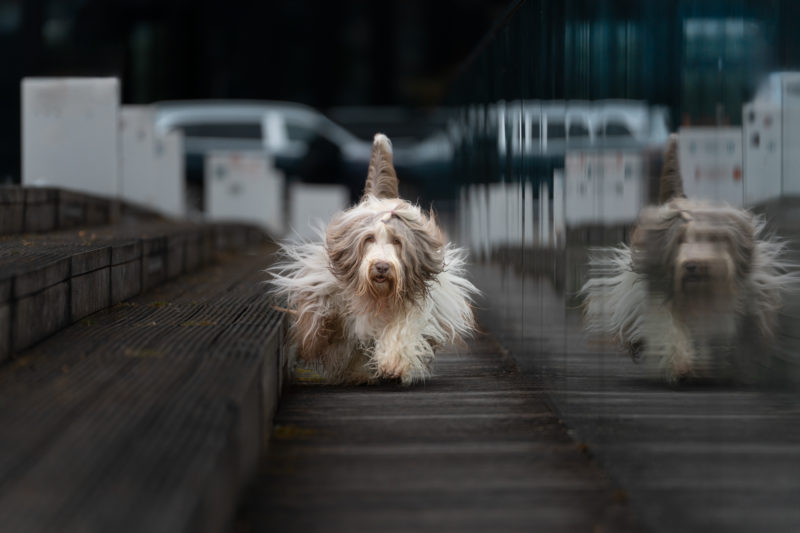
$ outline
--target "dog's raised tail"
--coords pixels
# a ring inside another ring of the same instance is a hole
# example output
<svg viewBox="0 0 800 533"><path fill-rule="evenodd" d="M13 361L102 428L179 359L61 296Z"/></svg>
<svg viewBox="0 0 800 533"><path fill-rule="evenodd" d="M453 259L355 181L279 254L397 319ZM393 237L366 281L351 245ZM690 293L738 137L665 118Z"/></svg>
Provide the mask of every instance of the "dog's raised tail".
<svg viewBox="0 0 800 533"><path fill-rule="evenodd" d="M678 146L678 134L670 134L667 146L664 156L659 187L659 204L663 204L677 197L685 198L682 182L682 177L680 172Z"/></svg>
<svg viewBox="0 0 800 533"><path fill-rule="evenodd" d="M387 136L381 133L377 133L374 138L369 166L367 179L364 191L364 197L370 195L380 198L398 198L399 196L397 176L393 164L393 154L391 142Z"/></svg>

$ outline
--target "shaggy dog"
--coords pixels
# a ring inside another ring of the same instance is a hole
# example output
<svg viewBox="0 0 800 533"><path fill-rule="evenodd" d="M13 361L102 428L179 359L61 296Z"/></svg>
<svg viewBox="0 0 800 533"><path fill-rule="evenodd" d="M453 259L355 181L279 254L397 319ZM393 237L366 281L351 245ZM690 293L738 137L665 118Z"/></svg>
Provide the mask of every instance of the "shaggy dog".
<svg viewBox="0 0 800 533"><path fill-rule="evenodd" d="M742 373L742 367L753 354L744 350L754 338L763 342L774 338L783 291L793 282L792 266L782 259L784 244L773 238L764 236L764 220L746 210L688 199L683 195L677 155L677 135L672 135L665 156L661 180L660 205L643 208L632 232L630 245L593 251L590 257L589 279L581 289L587 330L612 335L637 359L656 365L669 382L690 378L730 378Z"/></svg>
<svg viewBox="0 0 800 533"><path fill-rule="evenodd" d="M391 143L384 134L375 134L364 195L357 205L335 216L324 231L323 242L283 244L283 260L271 269L273 293L286 300L291 317L290 340L296 346L298 359L317 367L331 382L368 383L383 379L400 379L405 385L430 377L434 350L441 345L454 342L471 333L474 327L471 299L478 291L464 276L465 252L446 243L432 213L426 214L419 207L399 198L397 178L393 164Z"/></svg>

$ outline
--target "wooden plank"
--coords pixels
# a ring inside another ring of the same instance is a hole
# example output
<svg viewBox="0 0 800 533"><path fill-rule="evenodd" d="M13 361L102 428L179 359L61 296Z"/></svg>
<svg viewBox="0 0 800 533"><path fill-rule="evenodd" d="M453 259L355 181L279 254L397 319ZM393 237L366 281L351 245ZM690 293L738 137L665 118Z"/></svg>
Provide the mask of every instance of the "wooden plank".
<svg viewBox="0 0 800 533"><path fill-rule="evenodd" d="M24 191L17 187L0 186L0 235L4 235L21 233L24 227Z"/></svg>
<svg viewBox="0 0 800 533"><path fill-rule="evenodd" d="M58 192L54 189L48 188L25 188L25 197L24 230L27 233L35 233L52 231L56 229L58 220L57 213Z"/></svg>
<svg viewBox="0 0 800 533"><path fill-rule="evenodd" d="M239 224L228 225L175 222L153 222L33 235L9 236L0 240L0 304L8 302L9 310L0 326L0 346L9 346L0 353L0 360L7 358L16 350L29 346L71 322L112 304L119 303L178 275L201 266L200 250L195 247L191 264L186 261L186 242L198 242L220 230L238 236L235 243L245 245L252 240L253 228ZM63 309L62 293L53 288L63 283L68 283L67 318L54 317ZM34 305L52 305L44 314L46 321L35 321ZM34 199L43 201L49 198L46 190L30 192ZM219 251L210 248L201 259L210 261Z"/></svg>
<svg viewBox="0 0 800 533"><path fill-rule="evenodd" d="M570 437L536 385L526 381L489 336L469 343L469 349L445 351L437 357L434 377L426 383L407 388L394 384L358 387L340 387L294 384L283 398L269 446L269 453L253 491L248 495L239 517L240 528L255 531L344 531L367 530L396 531L524 531L637 530L636 522L622 495Z"/></svg>
<svg viewBox="0 0 800 533"><path fill-rule="evenodd" d="M11 354L11 318L10 305L7 303L0 303L0 364L9 358Z"/></svg>
<svg viewBox="0 0 800 533"><path fill-rule="evenodd" d="M476 265L472 272L487 297L480 314L487 327L498 334L526 377L541 382L557 412L574 435L622 487L646 527L654 531L800 531L800 515L796 507L800 492L800 411L796 392L771 388L769 383L700 382L671 387L623 354L615 345L598 343L587 338L581 327L580 310L572 305L569 294L556 292L546 279L519 276L520 269L490 265Z"/></svg>
<svg viewBox="0 0 800 533"><path fill-rule="evenodd" d="M78 276L73 277L70 282L70 322L75 322L93 313L111 306L111 286L110 282L111 268L107 267Z"/></svg>
<svg viewBox="0 0 800 533"><path fill-rule="evenodd" d="M154 294L145 294L73 325L21 355L14 364L0 369L0 425L5 429L0 436L0 520L9 531L220 531L229 523L239 492L253 470L276 399L275 388L263 389L265 381L276 382L283 337L280 315L272 309L262 286L264 261L273 249L262 249L254 256L230 256L217 266L163 286Z"/></svg>
<svg viewBox="0 0 800 533"><path fill-rule="evenodd" d="M64 281L56 284L40 292L26 296L14 303L13 337L12 351L16 352L25 349L41 339L65 327L70 321L69 293L70 287L68 282Z"/></svg>

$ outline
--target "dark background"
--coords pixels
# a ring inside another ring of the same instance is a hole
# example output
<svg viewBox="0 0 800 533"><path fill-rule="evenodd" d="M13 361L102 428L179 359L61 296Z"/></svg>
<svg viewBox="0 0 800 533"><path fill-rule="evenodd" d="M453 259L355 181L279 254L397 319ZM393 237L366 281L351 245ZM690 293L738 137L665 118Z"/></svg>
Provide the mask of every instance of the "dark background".
<svg viewBox="0 0 800 533"><path fill-rule="evenodd" d="M0 146L0 181L19 181L19 82L23 76L118 76L122 80L122 103L147 103L170 99L211 98L279 99L303 102L324 110L336 105L392 105L425 110L439 103L453 74L510 3L506 0L351 0L337 1L315 0L263 1L226 0L0 0Z"/></svg>
<svg viewBox="0 0 800 533"><path fill-rule="evenodd" d="M423 115L440 105L457 106L470 102L520 98L549 100L621 98L643 100L670 110L670 126L741 124L741 104L753 98L759 80L772 71L800 69L800 0L405 0L300 0L282 1L208 0L0 0L0 181L19 181L19 82L23 76L116 76L122 79L122 103L147 103L170 99L221 98L276 99L303 102L328 113L336 106L397 106Z"/></svg>

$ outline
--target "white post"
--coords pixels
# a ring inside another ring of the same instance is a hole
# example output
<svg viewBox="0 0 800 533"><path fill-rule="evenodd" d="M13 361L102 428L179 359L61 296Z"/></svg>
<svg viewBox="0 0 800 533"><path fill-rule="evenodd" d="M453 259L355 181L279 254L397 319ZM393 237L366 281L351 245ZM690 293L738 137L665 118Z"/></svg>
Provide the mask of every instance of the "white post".
<svg viewBox="0 0 800 533"><path fill-rule="evenodd" d="M541 222L541 240L542 246L547 248L551 246L552 244L550 225L550 212L549 189L547 183L543 182L540 186L540 210L541 214L540 218Z"/></svg>
<svg viewBox="0 0 800 533"><path fill-rule="evenodd" d="M185 213L185 185L183 169L183 141L181 132L171 132L162 136L157 134L154 127L155 111L151 106L137 105L127 105L121 107L120 118L120 175L120 195L124 200L150 208L172 217L183 217Z"/></svg>
<svg viewBox="0 0 800 533"><path fill-rule="evenodd" d="M24 78L21 85L22 111L22 183L26 185L45 185L62 187L82 192L116 198L120 193L118 117L120 96L119 81L115 78Z"/></svg>
<svg viewBox="0 0 800 533"><path fill-rule="evenodd" d="M553 179L554 183L553 196L553 223L554 245L556 248L563 247L566 243L566 227L564 209L565 211L564 182L564 174L563 170L559 169L554 171Z"/></svg>
<svg viewBox="0 0 800 533"><path fill-rule="evenodd" d="M271 157L261 152L214 151L206 155L204 187L206 213L209 218L241 221L259 224L274 237L283 237L285 225L284 194L284 175L274 168Z"/></svg>

